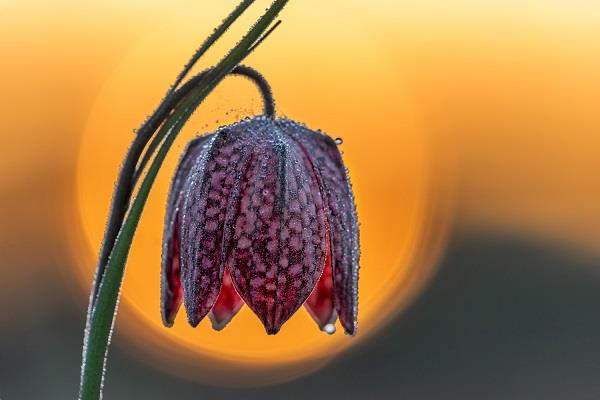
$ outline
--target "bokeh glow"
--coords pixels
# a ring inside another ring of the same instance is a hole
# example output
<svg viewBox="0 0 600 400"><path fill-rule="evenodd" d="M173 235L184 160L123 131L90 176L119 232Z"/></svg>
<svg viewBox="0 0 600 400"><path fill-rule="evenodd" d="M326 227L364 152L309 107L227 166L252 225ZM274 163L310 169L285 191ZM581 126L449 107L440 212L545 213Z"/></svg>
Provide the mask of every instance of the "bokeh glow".
<svg viewBox="0 0 600 400"><path fill-rule="evenodd" d="M213 331L208 320L192 330L181 311L173 329L163 328L159 312L159 283L161 240L165 201L170 179L183 146L196 132L209 132L219 126L259 112L262 107L255 89L241 78L227 78L199 109L182 134L158 178L139 227L128 263L117 329L158 366L193 378L234 385L263 384L284 380L314 369L338 353L368 336L417 294L432 271L436 256L443 242L447 217L431 175L431 153L413 100L406 96L402 79L384 46L372 37L373 19L364 16L358 8L348 7L341 19L335 6L319 3L320 14L311 13L312 2L293 2L282 17L286 23L246 61L265 75L272 85L279 113L344 139L342 149L356 193L361 232L362 251L359 290L359 335L350 339L341 333L331 336L322 334L302 308L284 326L277 336L267 336L258 320L246 306L221 333ZM83 245L88 261L82 267L82 281L87 288L94 270L94 257L98 252L115 178L135 127L155 108L170 82L201 39L218 20L215 16L228 10L224 5L207 14L189 11L169 15L161 26L149 32L128 52L105 82L92 110L81 142L77 193L82 226L87 242ZM213 63L256 15L244 18L207 58ZM312 28L307 31L300 28L308 23Z"/></svg>
<svg viewBox="0 0 600 400"><path fill-rule="evenodd" d="M271 79L281 112L346 139L343 147L358 195L363 242L359 337L349 340L321 336L302 310L282 331L290 341L308 339L291 328L299 325L319 346L306 345L302 356L248 360L229 330L253 332L252 344L264 339L257 320L245 310L218 338L205 323L195 331L181 325L170 331L158 325L158 258L166 189L178 155L176 148L164 168L142 222L127 274L114 345L171 372L215 383L244 384L242 377L264 384L264 375L277 381L311 369L341 346L359 343L420 290L436 252L435 240L443 241L442 217L448 197L437 192L440 184L454 189L458 206L454 219L462 229L500 232L598 254L600 250L600 173L600 157L596 154L600 144L600 2L578 0L417 0L328 0L291 0L282 17L284 24L248 61ZM30 0L25 2L5 1L0 16L0 46L6 56L1 66L0 85L5 100L0 111L4 125L0 171L3 268L0 296L8 311L1 314L6 327L26 329L48 314L48 286L57 284L79 304L83 314L113 183L132 131L155 106L193 49L237 1L177 0L162 2L131 0L88 2ZM259 109L257 96L250 84L231 77L213 95L177 143L179 151L195 130L206 131L234 119ZM253 14L235 26L228 46L269 3L259 0ZM398 294L386 299L376 291L379 284L396 287ZM456 158L456 181L451 179L444 159ZM73 169L77 168L79 184L76 196L72 196ZM80 268L81 285L73 284L73 265ZM261 343L267 346L288 344L278 337ZM202 65L210 65L226 48L222 46ZM390 270L399 275L397 283L385 280ZM66 268L47 268L53 263Z"/></svg>

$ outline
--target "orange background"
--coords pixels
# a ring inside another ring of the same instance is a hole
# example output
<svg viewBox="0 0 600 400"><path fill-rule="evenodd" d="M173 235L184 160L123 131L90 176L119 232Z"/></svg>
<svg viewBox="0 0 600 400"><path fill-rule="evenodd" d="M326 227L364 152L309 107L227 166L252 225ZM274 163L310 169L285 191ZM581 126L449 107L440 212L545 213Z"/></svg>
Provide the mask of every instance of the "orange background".
<svg viewBox="0 0 600 400"><path fill-rule="evenodd" d="M364 242L361 287L361 334L370 335L421 290L446 239L448 222L453 221L453 234L494 230L537 239L584 254L597 255L600 241L600 185L598 153L600 131L600 7L592 2L476 1L417 2L371 1L367 7L360 1L291 1L282 16L284 23L247 62L262 71L272 83L280 112L344 138L343 148L357 192ZM133 130L152 109L195 47L236 2L32 2L3 3L0 18L2 144L0 162L0 249L2 256L0 300L9 311L0 313L0 319L15 320L23 329L61 303L49 301L44 311L38 310L49 281L68 292L84 313L91 273L115 174ZM193 332L179 319L175 334L158 329L158 259L164 198L177 154L175 150L163 171L140 228L124 290L124 306L117 325L117 345L142 344L130 348L133 355L162 361L169 370L184 374L185 366L202 367L205 356L219 361L219 368L238 371L240 384L247 384L257 366L282 371L268 378L279 381L308 371L351 343L344 336L322 337L306 315L296 315L279 337L267 342L256 319L245 309L225 332L213 334L205 324ZM251 86L234 78L224 83L189 125L187 138L259 109L259 102ZM258 4L208 57L205 66L215 61L264 8ZM244 334L251 335L252 348L227 346ZM162 344L155 352L146 352L147 340ZM218 380L218 373L202 379ZM301 338L295 350L290 344Z"/></svg>

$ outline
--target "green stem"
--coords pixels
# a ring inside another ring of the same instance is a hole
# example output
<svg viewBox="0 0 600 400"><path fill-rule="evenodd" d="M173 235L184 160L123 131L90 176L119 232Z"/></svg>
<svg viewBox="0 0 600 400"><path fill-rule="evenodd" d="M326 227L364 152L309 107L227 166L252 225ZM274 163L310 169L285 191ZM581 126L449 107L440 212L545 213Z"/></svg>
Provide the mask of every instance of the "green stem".
<svg viewBox="0 0 600 400"><path fill-rule="evenodd" d="M127 259L137 225L160 166L175 135L169 135L170 141L160 149L141 185L118 235L99 289L97 299L90 318L90 326L87 339L87 348L84 348L84 359L82 365L82 379L80 389L80 400L100 399L102 387L108 347L111 337L120 289ZM181 118L175 123L169 122L170 130L180 130L185 120Z"/></svg>
<svg viewBox="0 0 600 400"><path fill-rule="evenodd" d="M206 52L227 30L235 21L255 0L243 0L228 16L222 23L203 43L191 58L179 75L171 88L170 88L169 93L174 92L185 77L196 63Z"/></svg>
<svg viewBox="0 0 600 400"><path fill-rule="evenodd" d="M84 343L80 389L80 400L96 400L101 398L107 352L111 337L126 262L134 235L152 186L170 147L181 129L198 106L227 74L231 72L264 38L264 33L288 0L276 0L248 33L215 68L209 71L200 84L192 89L188 95L178 104L156 135L166 137L149 168L119 230L106 263L99 264L95 283L91 294ZM129 196L122 201L127 204ZM99 273L101 268L104 273Z"/></svg>

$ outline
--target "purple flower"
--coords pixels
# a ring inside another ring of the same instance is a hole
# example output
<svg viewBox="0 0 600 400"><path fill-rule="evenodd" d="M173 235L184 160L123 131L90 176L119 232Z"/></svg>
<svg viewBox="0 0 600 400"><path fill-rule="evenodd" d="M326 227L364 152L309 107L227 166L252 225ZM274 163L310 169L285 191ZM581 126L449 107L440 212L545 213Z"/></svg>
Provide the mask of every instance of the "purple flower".
<svg viewBox="0 0 600 400"><path fill-rule="evenodd" d="M343 162L335 141L329 137L290 120L256 117L222 128L215 133L198 137L189 144L176 171L168 201L163 246L162 275L162 315L165 326L172 326L180 305L184 303L190 325L195 326L208 314L215 329L222 329L246 303L261 320L269 334L276 334L282 325L303 303L322 330L332 334L337 316L348 335L354 335L357 327L357 292L359 249L358 229L353 194Z"/></svg>

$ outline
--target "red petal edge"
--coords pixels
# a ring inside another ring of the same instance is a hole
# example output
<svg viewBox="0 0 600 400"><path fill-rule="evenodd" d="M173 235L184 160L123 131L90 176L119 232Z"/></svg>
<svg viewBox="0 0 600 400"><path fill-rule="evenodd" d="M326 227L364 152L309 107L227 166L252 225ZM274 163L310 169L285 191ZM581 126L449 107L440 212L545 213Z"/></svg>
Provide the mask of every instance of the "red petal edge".
<svg viewBox="0 0 600 400"><path fill-rule="evenodd" d="M326 238L327 245L325 263L323 272L315 288L305 303L305 307L311 316L318 325L322 331L328 334L332 334L336 332L335 323L337 316L334 307L332 270L331 249L328 228Z"/></svg>
<svg viewBox="0 0 600 400"><path fill-rule="evenodd" d="M223 279L219 295L215 304L209 314L213 329L220 331L226 326L242 307L244 303L234 287L228 267L225 267Z"/></svg>
<svg viewBox="0 0 600 400"><path fill-rule="evenodd" d="M170 242L170 246L171 262L165 266L165 271L168 287L163 297L164 304L163 305L163 321L166 326L171 327L173 324L177 313L183 301L183 291L180 276L180 244L178 224L179 215L176 214L174 223L173 236Z"/></svg>

